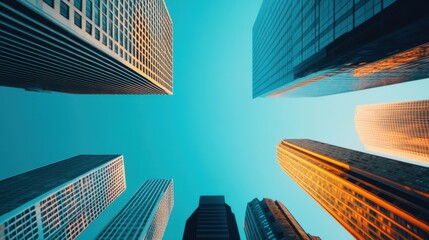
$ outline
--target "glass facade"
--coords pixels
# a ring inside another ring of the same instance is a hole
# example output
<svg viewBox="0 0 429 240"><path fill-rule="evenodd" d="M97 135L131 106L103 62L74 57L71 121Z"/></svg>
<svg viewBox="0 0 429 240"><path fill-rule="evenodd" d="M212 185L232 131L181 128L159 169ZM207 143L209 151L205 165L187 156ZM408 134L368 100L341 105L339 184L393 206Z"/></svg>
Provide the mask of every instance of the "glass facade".
<svg viewBox="0 0 429 240"><path fill-rule="evenodd" d="M127 240L153 239L157 240L162 238L170 216L174 203L173 180L156 179L152 179L146 181L126 205L109 224L108 224L97 238L98 239L129 239Z"/></svg>
<svg viewBox="0 0 429 240"><path fill-rule="evenodd" d="M201 196L198 208L194 212L187 220L183 237L183 240L197 240L201 239L212 240L240 240L238 229L234 213L231 210L230 206L225 203L224 196Z"/></svg>
<svg viewBox="0 0 429 240"><path fill-rule="evenodd" d="M74 239L118 197L126 189L123 157L115 155L81 155L6 179L0 182L0 199L2 203L0 209L0 239L10 240L15 239Z"/></svg>
<svg viewBox="0 0 429 240"><path fill-rule="evenodd" d="M379 104L359 106L356 108L355 121L356 128L362 142L368 150L419 161L429 163L429 99L423 101L403 102Z"/></svg>
<svg viewBox="0 0 429 240"><path fill-rule="evenodd" d="M427 207L429 203L429 168L414 165L360 152L310 140L293 140L289 139L281 142L277 147L279 164L284 171L357 239L429 239L429 211Z"/></svg>
<svg viewBox="0 0 429 240"><path fill-rule="evenodd" d="M421 32L429 27L429 13L421 8L428 5L425 0L321 0L317 1L309 0L284 1L264 0L253 28L253 96L289 96L298 97L321 96L358 90L429 77L429 36Z"/></svg>
<svg viewBox="0 0 429 240"><path fill-rule="evenodd" d="M307 234L288 210L280 201L275 201L271 199L265 198L261 201L255 198L255 199L248 203L246 211L244 226L245 233L248 240L282 240L286 239L291 240L316 240L321 238Z"/></svg>
<svg viewBox="0 0 429 240"><path fill-rule="evenodd" d="M44 90L77 93L164 94L172 94L172 24L170 16L163 0L145 0L141 1L129 0L75 0L67 1L61 0L41 1L18 0L10 2L1 2L0 10L8 20L0 25L7 33L8 39L0 40L1 46L9 46L11 41L19 42L18 46L8 50L1 59L3 64L0 84L15 87L21 87L31 90ZM44 68L42 63L50 59L52 63L49 70ZM6 65L5 60L11 58L15 63ZM40 48L42 51L30 51L28 47ZM12 29L22 29L22 36ZM26 60L22 55L29 55L33 57ZM28 78L28 71L31 71L32 78ZM46 32L46 36L41 36L39 32ZM30 69L26 70L28 65L33 65ZM23 73L13 75L14 71ZM67 66L63 65L63 61L68 62ZM30 43L26 39L35 40ZM13 77L14 81L9 80Z"/></svg>

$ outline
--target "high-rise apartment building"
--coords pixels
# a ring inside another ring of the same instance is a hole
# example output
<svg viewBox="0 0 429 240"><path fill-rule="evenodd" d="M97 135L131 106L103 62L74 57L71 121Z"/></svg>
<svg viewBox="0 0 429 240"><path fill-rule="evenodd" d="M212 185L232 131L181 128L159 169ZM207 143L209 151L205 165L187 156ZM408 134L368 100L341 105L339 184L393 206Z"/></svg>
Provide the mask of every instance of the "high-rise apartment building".
<svg viewBox="0 0 429 240"><path fill-rule="evenodd" d="M244 228L247 240L285 240L283 239L292 240L320 240L320 238L306 233L300 225L284 205L279 201L265 198L261 201L256 198L247 204L244 226Z"/></svg>
<svg viewBox="0 0 429 240"><path fill-rule="evenodd" d="M281 96L304 97L321 96L365 89L429 77L429 36L426 32L429 27L429 13L427 9L428 4L426 0L315 0L264 0L253 28L253 96Z"/></svg>
<svg viewBox="0 0 429 240"><path fill-rule="evenodd" d="M359 106L356 108L355 121L355 126L361 140L367 149L372 151L390 155L429 163L429 100L393 103L378 104Z"/></svg>
<svg viewBox="0 0 429 240"><path fill-rule="evenodd" d="M145 182L127 204L105 228L97 238L101 240L114 239L125 239L130 240L151 239L158 240L162 238L170 216L174 203L173 184L173 180L157 179L150 179Z"/></svg>
<svg viewBox="0 0 429 240"><path fill-rule="evenodd" d="M429 239L429 178L429 168L419 166L335 146L311 140L294 140L288 139L281 142L278 146L278 161L283 170L315 200L357 239Z"/></svg>
<svg viewBox="0 0 429 240"><path fill-rule="evenodd" d="M0 239L8 240L17 239L74 239L83 231L124 191L126 187L123 156L118 155L80 155L2 180L0 184Z"/></svg>
<svg viewBox="0 0 429 240"><path fill-rule="evenodd" d="M189 218L186 223L183 239L186 240L238 240L240 239L235 217L229 205L228 206L225 202L224 196L201 196L198 208L194 212Z"/></svg>
<svg viewBox="0 0 429 240"><path fill-rule="evenodd" d="M2 17L0 24L1 33L0 44L0 85L22 88L34 91L52 91L83 94L172 94L172 24L170 16L163 0L71 0L13 0L15 1L0 1L0 13Z"/></svg>

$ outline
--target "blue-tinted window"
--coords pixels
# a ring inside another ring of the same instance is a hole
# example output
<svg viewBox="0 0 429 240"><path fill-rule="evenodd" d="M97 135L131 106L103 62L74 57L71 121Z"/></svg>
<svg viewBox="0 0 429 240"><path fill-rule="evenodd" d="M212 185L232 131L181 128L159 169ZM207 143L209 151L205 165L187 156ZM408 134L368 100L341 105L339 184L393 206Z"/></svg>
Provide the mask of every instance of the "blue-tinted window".
<svg viewBox="0 0 429 240"><path fill-rule="evenodd" d="M43 2L44 2L53 8L54 8L54 0L43 0Z"/></svg>
<svg viewBox="0 0 429 240"><path fill-rule="evenodd" d="M74 24L80 28L82 27L82 19L81 15L80 15L76 12L74 12Z"/></svg>
<svg viewBox="0 0 429 240"><path fill-rule="evenodd" d="M88 34L92 34L92 24L91 24L88 22L86 22L86 31Z"/></svg>
<svg viewBox="0 0 429 240"><path fill-rule="evenodd" d="M74 0L74 6L81 11L82 11L82 0Z"/></svg>
<svg viewBox="0 0 429 240"><path fill-rule="evenodd" d="M96 27L95 29L95 38L98 40L100 40L100 32Z"/></svg>
<svg viewBox="0 0 429 240"><path fill-rule="evenodd" d="M65 2L61 0L60 7L60 14L67 19L69 19L69 7Z"/></svg>
<svg viewBox="0 0 429 240"><path fill-rule="evenodd" d="M94 10L94 23L99 26L100 25L99 14L100 16L99 11L99 10L100 9L96 8Z"/></svg>
<svg viewBox="0 0 429 240"><path fill-rule="evenodd" d="M88 18L92 20L92 1L90 0L86 0L86 14L87 18Z"/></svg>

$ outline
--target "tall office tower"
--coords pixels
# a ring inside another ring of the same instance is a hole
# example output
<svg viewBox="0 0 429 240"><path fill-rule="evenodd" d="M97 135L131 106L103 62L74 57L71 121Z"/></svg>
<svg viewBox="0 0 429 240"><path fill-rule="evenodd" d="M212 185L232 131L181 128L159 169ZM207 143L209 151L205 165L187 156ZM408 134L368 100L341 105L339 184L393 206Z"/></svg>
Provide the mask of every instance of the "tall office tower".
<svg viewBox="0 0 429 240"><path fill-rule="evenodd" d="M201 196L198 208L194 212L188 219L186 223L183 239L186 240L238 240L240 239L235 217L235 216L231 210L230 206L225 203L224 196Z"/></svg>
<svg viewBox="0 0 429 240"><path fill-rule="evenodd" d="M253 97L270 96L313 97L348 92L425 78L429 77L429 35L426 31L429 27L429 15L427 0L317 0L264 0L253 28Z"/></svg>
<svg viewBox="0 0 429 240"><path fill-rule="evenodd" d="M429 239L429 168L419 166L364 153L310 140L288 140L281 141L278 147L278 161L283 170L315 200L357 239Z"/></svg>
<svg viewBox="0 0 429 240"><path fill-rule="evenodd" d="M118 155L81 155L49 165L0 181L0 239L8 240L17 239L74 239L92 223L126 188L123 156Z"/></svg>
<svg viewBox="0 0 429 240"><path fill-rule="evenodd" d="M112 239L125 239L129 240L152 239L158 240L162 238L170 216L174 203L173 184L173 180L156 179L152 179L146 181L126 205L110 223L106 226L97 239L103 240Z"/></svg>
<svg viewBox="0 0 429 240"><path fill-rule="evenodd" d="M284 239L293 240L317 240L321 238L306 233L289 211L280 201L264 198L261 202L256 198L247 204L244 227L247 240L264 240L273 239L280 240Z"/></svg>
<svg viewBox="0 0 429 240"><path fill-rule="evenodd" d="M3 18L0 22L0 85L22 88L34 91L52 91L83 94L172 94L172 24L170 16L163 0L60 0L15 0L0 2L0 14Z"/></svg>
<svg viewBox="0 0 429 240"><path fill-rule="evenodd" d="M428 163L429 163L429 100L419 101L396 103L377 104L373 105L358 106L356 110L355 119L355 126L365 147L369 150L399 157L407 158Z"/></svg>

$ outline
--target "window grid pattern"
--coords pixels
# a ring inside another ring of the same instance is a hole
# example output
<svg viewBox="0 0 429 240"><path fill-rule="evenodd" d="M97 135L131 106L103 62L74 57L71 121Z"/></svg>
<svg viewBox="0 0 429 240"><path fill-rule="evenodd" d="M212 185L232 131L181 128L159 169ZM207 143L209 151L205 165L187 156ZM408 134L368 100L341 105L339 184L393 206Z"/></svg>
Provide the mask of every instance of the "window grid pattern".
<svg viewBox="0 0 429 240"><path fill-rule="evenodd" d="M385 180L364 176L354 164L347 165L350 152L346 152L343 157L329 159L326 153L331 153L337 147L308 140L284 140L278 147L278 161L283 170L293 179L357 239L428 239L429 228L425 220L429 214L426 208L429 191L424 192L425 196L420 196L416 201L411 191L405 194L398 188L392 188L392 182ZM404 168L404 176L401 170L397 169L391 175L395 174L405 177L410 174L405 170L412 165L403 165L397 162L400 168ZM383 165L383 158L378 158L379 166L371 167L372 161L365 163L375 170ZM429 170L422 167L415 166L423 174ZM345 161L346 165L341 165L335 161ZM423 205L415 204L425 198ZM338 153L344 152L342 148L337 148ZM387 171L392 170L390 166L386 166ZM397 161L389 160L394 164Z"/></svg>
<svg viewBox="0 0 429 240"><path fill-rule="evenodd" d="M81 30L74 29L77 33L92 37L98 42L104 46L104 50L122 59L134 67L132 68L149 79L158 83L167 89L172 90L172 23L167 9L163 0L146 0L142 1L132 0L70 0L72 1L62 2L63 7L54 8L64 16L66 9L74 13L74 24L79 28L85 28ZM100 32L101 38L96 36L93 32Z"/></svg>
<svg viewBox="0 0 429 240"><path fill-rule="evenodd" d="M145 182L126 205L117 215L104 229L97 239L162 239L163 234L169 219L174 204L173 181L171 180L157 179L150 179Z"/></svg>
<svg viewBox="0 0 429 240"><path fill-rule="evenodd" d="M368 150L419 161L429 163L429 100L419 101L396 103L377 104L371 105L359 106L356 108L355 121L355 126L362 142Z"/></svg>
<svg viewBox="0 0 429 240"><path fill-rule="evenodd" d="M0 236L4 235L4 240L21 239L31 239L42 238L51 240L74 239L120 195L125 189L125 179L123 158L119 157L102 167L81 177L63 188L53 193L0 225ZM40 217L40 221L36 220L37 216ZM41 236L37 235L40 233L44 234Z"/></svg>
<svg viewBox="0 0 429 240"><path fill-rule="evenodd" d="M261 201L255 199L248 203L246 211L245 224L245 228L246 238L249 240L274 240L279 239L302 240L311 240L312 238L306 233L288 210L281 202L266 198Z"/></svg>
<svg viewBox="0 0 429 240"><path fill-rule="evenodd" d="M314 55L338 38L349 32L392 4L396 0L356 0L352 1L338 0L324 0L316 1L310 0L288 1L264 0L253 28L253 96L259 96L278 88L294 80L294 68Z"/></svg>

